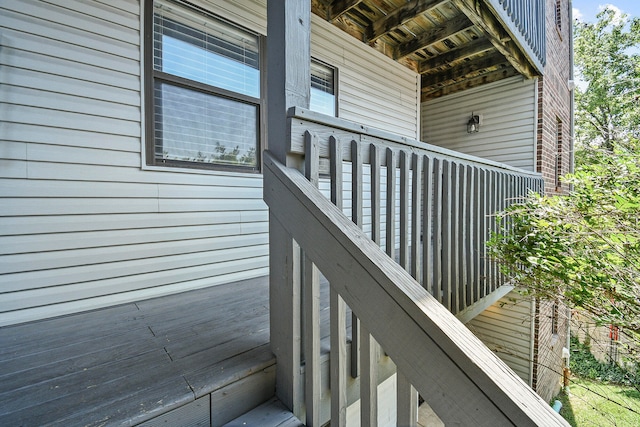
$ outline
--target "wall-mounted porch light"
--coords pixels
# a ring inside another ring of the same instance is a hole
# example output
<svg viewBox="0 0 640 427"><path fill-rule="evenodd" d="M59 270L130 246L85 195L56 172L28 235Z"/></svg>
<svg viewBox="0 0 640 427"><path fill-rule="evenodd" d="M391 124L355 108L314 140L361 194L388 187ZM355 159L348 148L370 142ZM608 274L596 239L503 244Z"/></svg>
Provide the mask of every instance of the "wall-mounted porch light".
<svg viewBox="0 0 640 427"><path fill-rule="evenodd" d="M467 124L467 132L470 133L474 133L479 132L480 124L480 119L479 115L473 115L473 112Z"/></svg>

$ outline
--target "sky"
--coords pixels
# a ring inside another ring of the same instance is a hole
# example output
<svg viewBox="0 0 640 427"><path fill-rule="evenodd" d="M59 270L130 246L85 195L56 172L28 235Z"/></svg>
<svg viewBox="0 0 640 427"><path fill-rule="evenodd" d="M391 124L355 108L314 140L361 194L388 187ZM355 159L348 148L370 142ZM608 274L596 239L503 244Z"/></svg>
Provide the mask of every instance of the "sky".
<svg viewBox="0 0 640 427"><path fill-rule="evenodd" d="M606 5L610 5L624 13L625 13L631 17L640 17L640 1L638 0L586 0L572 0L573 12L573 18L576 19L587 22L595 22L597 13Z"/></svg>

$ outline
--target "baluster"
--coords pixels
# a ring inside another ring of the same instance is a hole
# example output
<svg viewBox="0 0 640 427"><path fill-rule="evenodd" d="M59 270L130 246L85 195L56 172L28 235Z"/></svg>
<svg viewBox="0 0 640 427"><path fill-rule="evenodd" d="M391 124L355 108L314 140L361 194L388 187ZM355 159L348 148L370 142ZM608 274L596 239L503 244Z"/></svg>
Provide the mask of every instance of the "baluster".
<svg viewBox="0 0 640 427"><path fill-rule="evenodd" d="M467 184L467 166L463 163L459 163L458 166L458 204L458 222L460 225L458 229L458 238L456 242L458 249L458 304L455 309L459 311L467 307L467 255L469 251L467 249L467 244L469 232L469 228L467 225L467 195L469 191Z"/></svg>
<svg viewBox="0 0 640 427"><path fill-rule="evenodd" d="M492 234L496 232L498 228L498 224L496 221L496 214L498 211L499 202L501 194L500 187L500 178L498 172L492 170L491 174L492 176L491 180L494 186L493 196L491 202L491 233L488 238L490 238ZM490 260L491 272L491 282L489 292L492 292L496 290L498 282L498 275L496 271L496 264L494 260Z"/></svg>
<svg viewBox="0 0 640 427"><path fill-rule="evenodd" d="M461 199L460 188L461 184L459 174L460 164L455 162L451 162L451 184L450 191L452 196L450 216L451 218L451 231L450 242L451 266L449 270L450 278L451 300L450 309L454 314L458 312L461 297L460 292L460 265L459 248L460 244L462 215L460 209L460 197Z"/></svg>
<svg viewBox="0 0 640 427"><path fill-rule="evenodd" d="M463 222L464 236L462 256L462 260L464 267L463 273L465 285L464 296L462 303L465 309L473 302L474 284L473 278L474 274L473 268L474 230L473 208L474 210L473 197L473 171L473 166L465 164L463 165L464 171L464 186L465 190L463 200L464 213Z"/></svg>
<svg viewBox="0 0 640 427"><path fill-rule="evenodd" d="M480 277L482 281L481 288L480 299L488 294L489 272L487 268L486 245L486 238L489 225L488 220L489 200L490 194L489 190L490 186L490 172L483 168L481 175L481 189L482 195L480 221L480 237L479 241L480 267Z"/></svg>
<svg viewBox="0 0 640 427"><path fill-rule="evenodd" d="M453 195L454 191L453 182L453 168L455 167L451 161L443 160L442 211L442 249L441 253L442 275L442 289L443 297L441 301L444 306L451 311L452 293L452 234L455 221L453 203Z"/></svg>
<svg viewBox="0 0 640 427"><path fill-rule="evenodd" d="M303 270L304 274L303 297L304 329L303 339L304 343L306 423L309 426L320 426L320 401L321 389L320 366L320 297L319 274L318 269L305 253ZM319 182L319 157L317 139L315 135L305 132L305 174L307 179L317 187Z"/></svg>
<svg viewBox="0 0 640 427"><path fill-rule="evenodd" d="M396 168L395 153L391 148L387 148L386 155L387 178L386 187L387 198L386 203L386 251L388 256L395 260L395 238L396 234L395 225L396 201Z"/></svg>
<svg viewBox="0 0 640 427"><path fill-rule="evenodd" d="M498 200L499 204L498 208L498 212L503 212L506 206L508 192L507 185L507 174L500 172L498 181L499 185L498 192L499 199ZM498 260L494 260L496 272L498 278L498 282L496 286L496 289L501 286L505 282L504 275L501 270ZM503 228L505 224L505 220L500 218L500 222L496 225L501 228Z"/></svg>
<svg viewBox="0 0 640 427"><path fill-rule="evenodd" d="M421 249L423 245L421 241L422 197L423 192L421 187L422 183L422 169L423 163L420 156L415 153L412 156L412 195L411 238L411 274L417 281L421 281Z"/></svg>
<svg viewBox="0 0 640 427"><path fill-rule="evenodd" d="M479 265L480 259L479 240L479 233L481 229L480 220L481 211L479 206L481 198L480 193L481 189L479 180L480 178L480 169L475 166L471 168L471 201L470 214L471 240L470 251L471 255L470 268L470 279L472 294L470 304L479 300L480 296L480 270Z"/></svg>
<svg viewBox="0 0 640 427"><path fill-rule="evenodd" d="M357 141L353 140L351 144L352 180L352 221L362 229L362 170L363 166L361 145ZM352 337L351 360L351 375L354 379L360 375L360 368L359 364L361 340L361 325L359 320L356 315L352 311Z"/></svg>
<svg viewBox="0 0 640 427"><path fill-rule="evenodd" d="M409 227L408 223L409 217L409 164L407 151L402 150L399 152L400 170L400 207L399 230L400 237L399 260L400 264L405 270L409 271Z"/></svg>
<svg viewBox="0 0 640 427"><path fill-rule="evenodd" d="M361 426L376 426L378 423L378 396L377 392L378 362L378 345L369 332L364 326L361 326L361 352L362 370L360 378L361 418Z"/></svg>
<svg viewBox="0 0 640 427"><path fill-rule="evenodd" d="M377 391L377 373L379 353L378 345L366 328L361 326L360 355L362 362L362 371L360 379L361 411L361 426L369 425L373 426L377 425L378 406ZM372 240L379 245L381 236L380 229L380 208L381 204L380 199L381 186L380 181L380 171L381 165L380 152L376 145L370 144L370 164L371 178Z"/></svg>
<svg viewBox="0 0 640 427"><path fill-rule="evenodd" d="M406 377L402 372L397 371L397 426L416 426L418 419L418 394Z"/></svg>
<svg viewBox="0 0 640 427"><path fill-rule="evenodd" d="M346 357L346 304L334 287L330 285L330 361L331 417L332 424L341 427L346 426L346 415L347 401L346 390L347 386L346 379L347 372ZM330 140L330 161L331 195L332 202L341 210L343 206L343 178L342 143L331 135Z"/></svg>
<svg viewBox="0 0 640 427"><path fill-rule="evenodd" d="M342 142L333 136L330 136L330 168L331 200L341 211L343 207L343 172L342 149Z"/></svg>
<svg viewBox="0 0 640 427"><path fill-rule="evenodd" d="M428 156L424 156L423 175L423 198L424 202L423 221L423 237L422 241L423 247L423 274L422 285L429 293L434 294L433 283L433 260L434 252L433 247L434 243L432 238L433 234L434 206L434 194L433 187L434 183L433 160Z"/></svg>
<svg viewBox="0 0 640 427"><path fill-rule="evenodd" d="M433 205L433 287L433 295L438 301L443 302L442 281L442 263L443 255L442 251L443 245L443 204L444 200L443 195L443 174L444 169L443 160L435 158L434 161L434 182Z"/></svg>
<svg viewBox="0 0 640 427"><path fill-rule="evenodd" d="M380 177L380 172L381 166L380 153L376 145L372 144L370 146L370 160L371 182L371 228L372 226L371 235L371 239L379 245L381 244L380 225L381 188Z"/></svg>

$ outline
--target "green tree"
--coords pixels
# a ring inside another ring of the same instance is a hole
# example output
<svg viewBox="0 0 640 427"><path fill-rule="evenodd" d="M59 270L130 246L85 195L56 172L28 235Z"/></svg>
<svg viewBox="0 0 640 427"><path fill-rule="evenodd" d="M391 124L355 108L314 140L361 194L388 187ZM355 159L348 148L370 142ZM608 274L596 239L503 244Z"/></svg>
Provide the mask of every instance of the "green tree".
<svg viewBox="0 0 640 427"><path fill-rule="evenodd" d="M544 299L561 299L570 306L585 310L600 323L620 325L640 332L640 145L636 140L629 144L616 142L611 153L605 150L591 151L592 162L578 167L575 173L565 177L565 181L573 185L574 190L567 196L542 196L534 193L521 203L517 203L498 215L499 224L505 224L489 243L492 255L500 260L503 271L515 279L525 293ZM510 221L502 221L506 216Z"/></svg>
<svg viewBox="0 0 640 427"><path fill-rule="evenodd" d="M570 194L562 196L544 196L533 194L520 203L516 203L498 216L500 230L494 235L489 244L492 255L500 261L504 271L515 279L527 294L546 299L561 299L570 306L584 310L600 323L622 326L640 332L640 143L638 139L640 124L640 20L617 16L612 9L604 9L595 24L576 22L574 27L575 43L575 61L578 73L587 86L576 93L576 143L582 152L576 154L576 172L562 178L572 189Z"/></svg>
<svg viewBox="0 0 640 427"><path fill-rule="evenodd" d="M598 19L597 23L576 22L574 26L574 60L579 78L587 84L586 88L577 87L575 92L576 106L576 140L578 148L596 146L611 150L615 141L627 141L634 135L637 139L640 125L640 18L629 19L626 15L618 16L613 9L607 8L597 15Z"/></svg>

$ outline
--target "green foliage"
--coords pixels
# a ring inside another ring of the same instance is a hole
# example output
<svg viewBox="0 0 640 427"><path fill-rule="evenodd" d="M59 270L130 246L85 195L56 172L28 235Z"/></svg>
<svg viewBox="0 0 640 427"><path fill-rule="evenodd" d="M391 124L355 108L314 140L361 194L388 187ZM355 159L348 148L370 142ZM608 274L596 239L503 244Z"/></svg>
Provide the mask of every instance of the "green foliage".
<svg viewBox="0 0 640 427"><path fill-rule="evenodd" d="M578 167L575 173L563 179L574 187L568 196L543 197L534 193L521 203L514 204L498 216L499 232L494 235L489 243L490 253L500 260L504 272L512 276L523 288L525 293L547 299L561 298L572 307L584 309L599 323L623 326L633 330L640 330L640 145L637 140L627 144L617 143L612 153L592 149L593 162Z"/></svg>
<svg viewBox="0 0 640 427"><path fill-rule="evenodd" d="M580 343L576 337L571 337L571 347L572 351L570 361L570 367L572 374L587 379L629 386L636 388L640 388L640 372L628 370L614 363L604 363L597 360L590 351L589 346Z"/></svg>
<svg viewBox="0 0 640 427"><path fill-rule="evenodd" d="M622 16L619 20L612 9L604 9L595 24L576 22L574 29L575 41L575 62L581 77L587 84L586 90L576 92L576 135L580 150L576 152L576 172L562 178L573 189L568 196L542 196L534 194L498 215L498 230L489 243L491 254L501 262L503 271L513 277L522 287L525 293L541 298L562 300L570 306L585 310L599 324L614 324L640 332L640 144L638 138L640 127L640 19Z"/></svg>
<svg viewBox="0 0 640 427"><path fill-rule="evenodd" d="M585 23L577 21L574 27L574 59L578 76L589 85L583 90L576 88L576 139L580 146L598 146L610 150L616 141L627 141L632 137L639 138L638 131L640 127L640 53L637 48L640 43L640 18L629 19L626 15L620 17L611 9L607 8L600 12L596 23Z"/></svg>
<svg viewBox="0 0 640 427"><path fill-rule="evenodd" d="M630 388L625 386L593 381L572 376L569 393L564 392L556 397L564 404L560 413L570 425L575 427L612 426L640 426L640 393L634 388Z"/></svg>

